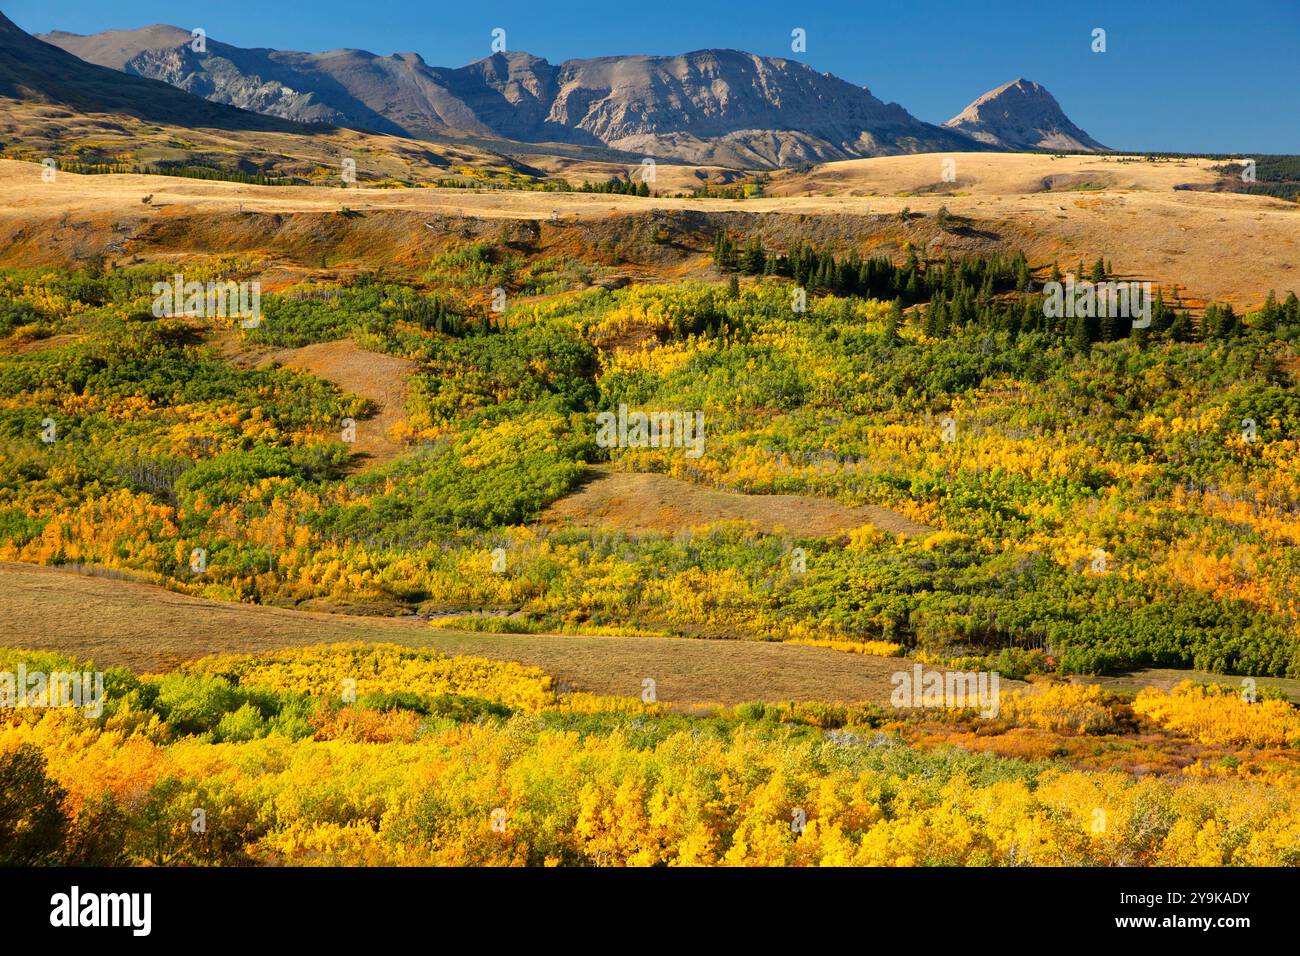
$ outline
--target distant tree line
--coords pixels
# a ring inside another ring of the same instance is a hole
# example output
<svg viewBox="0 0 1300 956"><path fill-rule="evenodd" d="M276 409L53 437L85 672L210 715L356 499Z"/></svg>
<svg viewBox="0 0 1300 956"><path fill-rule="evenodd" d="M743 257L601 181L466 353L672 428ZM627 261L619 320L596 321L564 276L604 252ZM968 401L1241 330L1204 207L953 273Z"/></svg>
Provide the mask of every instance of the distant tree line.
<svg viewBox="0 0 1300 956"><path fill-rule="evenodd" d="M272 186L286 186L298 184L297 180L291 178L267 176L261 173L247 173L237 170L206 166L162 164L142 167L138 166L132 167L131 172L137 174L161 175L205 180L224 181L255 185Z"/></svg>
<svg viewBox="0 0 1300 956"><path fill-rule="evenodd" d="M127 174L142 175L156 175L219 181L227 181L254 185L283 186L301 184L298 179L268 176L261 173L246 173L240 170L198 165L183 165L166 163L149 165L68 161L56 160L55 167L60 171L83 175Z"/></svg>
<svg viewBox="0 0 1300 956"><path fill-rule="evenodd" d="M721 270L734 275L786 277L809 292L861 297L894 302L888 334L905 321L902 309L919 305L911 317L922 333L939 339L970 328L1005 331L1014 337L1022 333L1043 332L1070 350L1085 350L1093 344L1135 336L1175 341L1226 340L1244 334L1248 326L1229 304L1210 303L1199 326L1187 311L1170 306L1159 287L1153 291L1148 328L1133 329L1133 316L1112 316L1106 308L1088 310L1089 314L1049 315L1041 288L1035 289L1033 273L1023 252L925 262L912 251L901 265L885 257L861 258L855 251L841 257L800 242L784 253L770 252L757 236L740 243L723 231L714 239L713 262ZM1271 332L1287 327L1300 329L1300 302L1292 291L1281 304L1271 291L1264 308L1253 316L1249 327ZM1115 273L1100 257L1088 270L1080 260L1072 276L1098 284L1111 280ZM1047 281L1063 283L1065 278L1054 263Z"/></svg>
<svg viewBox="0 0 1300 956"><path fill-rule="evenodd" d="M1212 167L1224 177L1222 183L1236 192L1270 196L1290 201L1300 201L1300 156L1281 155L1254 157L1254 181L1247 181L1242 178L1243 169L1242 160Z"/></svg>
<svg viewBox="0 0 1300 956"><path fill-rule="evenodd" d="M608 180L603 182L585 182L574 191L584 193L614 194L645 197L650 197L652 194L647 183L643 181L637 182L616 177L612 177Z"/></svg>

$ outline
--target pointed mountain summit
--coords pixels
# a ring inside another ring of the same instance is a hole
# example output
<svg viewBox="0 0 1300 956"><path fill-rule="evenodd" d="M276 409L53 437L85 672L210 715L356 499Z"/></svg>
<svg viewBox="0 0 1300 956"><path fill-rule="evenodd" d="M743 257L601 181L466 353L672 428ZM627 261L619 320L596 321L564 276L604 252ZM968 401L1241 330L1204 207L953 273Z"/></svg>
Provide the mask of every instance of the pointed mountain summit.
<svg viewBox="0 0 1300 956"><path fill-rule="evenodd" d="M943 126L961 132L994 148L1014 150L1103 151L1108 149L1070 121L1049 91L1038 83L1019 78L982 95Z"/></svg>

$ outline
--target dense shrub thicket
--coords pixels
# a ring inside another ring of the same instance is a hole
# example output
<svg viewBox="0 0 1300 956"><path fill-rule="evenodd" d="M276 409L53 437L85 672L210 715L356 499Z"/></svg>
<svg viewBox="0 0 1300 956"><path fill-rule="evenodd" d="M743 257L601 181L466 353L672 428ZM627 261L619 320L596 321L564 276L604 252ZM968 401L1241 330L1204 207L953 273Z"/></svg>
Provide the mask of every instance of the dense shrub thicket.
<svg viewBox="0 0 1300 956"><path fill-rule="evenodd" d="M474 244L445 253L422 286L371 278L296 287L265 297L262 323L229 332L255 344L293 345L344 337L415 361L400 435L409 452L383 468L359 469L340 433L343 419L365 420L373 406L313 377L279 368L236 369L184 319L154 319L149 292L168 266L0 274L0 321L21 340L74 332L70 341L0 357L0 559L107 564L210 596L290 603L317 597L456 610L496 607L521 611L527 628L644 630L765 639L887 640L924 655L967 658L1033 651L1035 665L1085 673L1153 664L1300 677L1295 580L1300 522L1300 408L1294 378L1300 306L1290 292L1244 315L1213 305L1200 315L1160 302L1149 330L1045 319L1038 272L1020 255L946 262L840 258L803 246L775 254L757 242L719 238L718 263L755 281L596 289L518 305L495 317L466 292L468 281L529 282L505 250ZM903 539L868 527L835 540L726 525L658 536L536 526L549 504L577 488L590 465L648 471L744 493L807 494L890 508L935 533ZM596 442L596 413L620 407L703 415L705 452L694 458L679 448L606 448ZM213 277L245 277L257 264L225 261L203 265ZM1113 269L1099 260L1087 274L1103 280ZM806 570L791 570L794 548L806 555ZM795 287L807 292L806 309L793 308Z"/></svg>

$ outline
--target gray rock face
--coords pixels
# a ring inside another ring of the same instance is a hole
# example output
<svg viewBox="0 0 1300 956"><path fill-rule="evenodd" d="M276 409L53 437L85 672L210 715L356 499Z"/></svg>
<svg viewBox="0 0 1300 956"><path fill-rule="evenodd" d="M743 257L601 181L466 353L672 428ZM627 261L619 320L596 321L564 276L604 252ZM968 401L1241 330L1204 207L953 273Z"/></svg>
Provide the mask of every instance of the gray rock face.
<svg viewBox="0 0 1300 956"><path fill-rule="evenodd" d="M987 148L961 132L923 123L896 104L885 104L866 90L795 61L730 50L703 50L671 57L629 56L567 61L558 65L522 52L498 53L458 69L429 66L414 52L381 57L361 50L338 50L315 54L235 47L207 38L206 53L190 50L190 33L173 27L158 26L83 36L56 31L41 38L91 62L166 82L216 102L294 120L335 124L416 137L473 136L606 147L698 163L770 166L912 152Z"/></svg>
<svg viewBox="0 0 1300 956"><path fill-rule="evenodd" d="M192 95L142 75L131 75L87 61L27 34L0 13L0 98L62 105L79 111L127 114L158 123L206 126L225 129L306 132L305 128L276 117L236 109ZM161 58L160 68L180 75L186 72L179 51L173 50Z"/></svg>
<svg viewBox="0 0 1300 956"><path fill-rule="evenodd" d="M403 134L403 129L349 96L345 88L324 71L315 68L314 56L263 49L242 49L207 38L203 53L193 50L191 33L172 26L157 25L136 30L107 32L86 36L57 32L38 37L89 62L133 75L159 80L214 102L299 122L352 126L392 134ZM345 57L341 67L354 66ZM334 51L343 54L359 51Z"/></svg>
<svg viewBox="0 0 1300 956"><path fill-rule="evenodd" d="M1017 150L1103 151L1107 149L1070 121L1052 95L1038 83L1022 79L1016 79L981 96L955 117L944 124L947 128L964 133L994 148Z"/></svg>

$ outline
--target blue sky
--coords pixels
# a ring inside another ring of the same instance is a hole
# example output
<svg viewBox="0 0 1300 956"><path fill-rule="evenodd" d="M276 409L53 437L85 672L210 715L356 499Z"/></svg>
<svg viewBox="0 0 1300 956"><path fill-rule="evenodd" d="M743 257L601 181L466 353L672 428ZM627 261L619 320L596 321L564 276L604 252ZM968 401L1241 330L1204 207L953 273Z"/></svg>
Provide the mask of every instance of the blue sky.
<svg viewBox="0 0 1300 956"><path fill-rule="evenodd" d="M1055 3L989 0L790 2L767 0L710 5L682 0L624 0L596 5L556 0L514 0L448 5L412 0L278 0L225 0L220 4L182 0L7 0L3 12L30 33L59 29L82 33L163 22L187 28L201 26L215 39L239 45L315 51L348 46L384 54L414 50L432 64L458 66L488 54L492 28L505 28L509 48L531 52L555 62L574 57L638 53L669 54L709 47L729 47L799 59L861 85L930 122L946 121L980 93L1021 75L1046 85L1074 121L1102 143L1118 148L1193 151L1300 153L1300 0L1177 0ZM790 34L796 26L807 32L807 53L791 53ZM1106 53L1091 52L1092 30L1106 29Z"/></svg>

